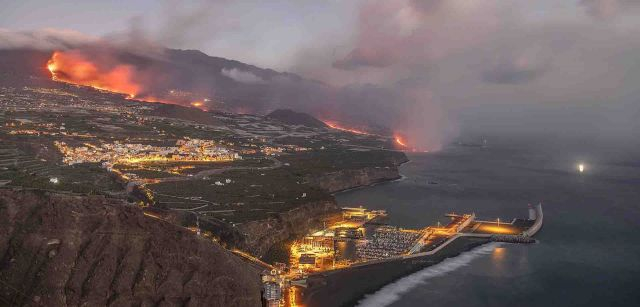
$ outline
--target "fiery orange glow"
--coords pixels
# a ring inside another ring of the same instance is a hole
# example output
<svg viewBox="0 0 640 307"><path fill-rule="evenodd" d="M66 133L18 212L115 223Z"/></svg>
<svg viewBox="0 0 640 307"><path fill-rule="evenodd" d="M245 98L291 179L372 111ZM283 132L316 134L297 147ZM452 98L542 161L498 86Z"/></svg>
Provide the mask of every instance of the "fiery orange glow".
<svg viewBox="0 0 640 307"><path fill-rule="evenodd" d="M94 88L118 93L125 94L130 98L134 98L139 94L142 89L141 85L135 82L134 78L135 70L131 65L119 64L112 67L101 67L79 52L71 51L55 51L47 64L47 68L51 72L53 80L65 82L80 85L90 86Z"/></svg>
<svg viewBox="0 0 640 307"><path fill-rule="evenodd" d="M416 145L411 143L404 135L404 134L396 132L395 134L394 132L393 140L396 145L396 148L402 150L402 151L419 152L427 152L429 151L423 148L416 147Z"/></svg>
<svg viewBox="0 0 640 307"><path fill-rule="evenodd" d="M208 111L208 109L203 101L194 101L189 104L192 106L198 108L204 111Z"/></svg>
<svg viewBox="0 0 640 307"><path fill-rule="evenodd" d="M333 129L339 130L341 131L350 132L355 134L368 135L372 135L372 134L363 130L356 129L343 126L334 121L324 120L322 120L326 125Z"/></svg>
<svg viewBox="0 0 640 307"><path fill-rule="evenodd" d="M406 142L403 138L402 136L398 135L397 134L394 138L396 143L397 144L403 147L407 147L407 143Z"/></svg>

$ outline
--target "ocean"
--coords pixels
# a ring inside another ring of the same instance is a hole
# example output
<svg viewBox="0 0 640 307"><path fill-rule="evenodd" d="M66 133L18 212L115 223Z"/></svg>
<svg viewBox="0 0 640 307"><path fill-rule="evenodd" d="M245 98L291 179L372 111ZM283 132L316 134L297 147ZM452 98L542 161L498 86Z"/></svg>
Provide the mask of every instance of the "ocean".
<svg viewBox="0 0 640 307"><path fill-rule="evenodd" d="M527 205L542 203L545 217L543 228L536 236L540 243L527 245L500 243L487 244L407 276L363 297L358 306L640 306L640 158L603 151L596 153L581 148L575 151L545 147L490 146L486 147L451 146L439 152L408 155L411 161L400 168L404 178L399 180L336 194L340 206L362 205L372 209L388 210L390 224L411 229L448 221L444 214L475 212L478 218L508 221L516 217L527 218ZM584 172L579 172L578 163L584 163Z"/></svg>

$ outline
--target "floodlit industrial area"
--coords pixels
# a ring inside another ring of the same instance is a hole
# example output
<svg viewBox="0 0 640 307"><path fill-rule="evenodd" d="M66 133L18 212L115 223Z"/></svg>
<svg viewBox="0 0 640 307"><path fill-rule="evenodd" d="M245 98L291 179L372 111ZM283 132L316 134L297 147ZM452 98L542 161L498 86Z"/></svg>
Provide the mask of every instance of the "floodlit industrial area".
<svg viewBox="0 0 640 307"><path fill-rule="evenodd" d="M311 233L303 238L292 243L290 249L290 259L288 264L276 264L263 272L264 298L273 306L297 306L302 304L299 293L308 286L306 281L310 276L319 275L371 265L415 259L434 255L457 239L463 237L491 241L518 243L532 243L536 241L531 238L542 226L543 217L541 204L534 207L530 206L528 219L514 219L509 222L478 220L474 214L445 214L451 219L447 225L428 226L421 229L403 229L386 224L387 212L383 210L369 210L363 207L346 207L341 209L341 216L325 228Z"/></svg>

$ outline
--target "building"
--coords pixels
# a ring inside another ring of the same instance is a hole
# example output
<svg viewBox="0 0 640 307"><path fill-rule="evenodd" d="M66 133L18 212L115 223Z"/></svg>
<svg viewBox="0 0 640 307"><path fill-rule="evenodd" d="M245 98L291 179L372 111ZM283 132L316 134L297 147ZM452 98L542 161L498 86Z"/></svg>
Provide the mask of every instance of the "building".
<svg viewBox="0 0 640 307"><path fill-rule="evenodd" d="M279 306L280 301L282 298L282 290L279 284L275 282L268 282L263 284L263 297L266 302L267 302L267 306Z"/></svg>

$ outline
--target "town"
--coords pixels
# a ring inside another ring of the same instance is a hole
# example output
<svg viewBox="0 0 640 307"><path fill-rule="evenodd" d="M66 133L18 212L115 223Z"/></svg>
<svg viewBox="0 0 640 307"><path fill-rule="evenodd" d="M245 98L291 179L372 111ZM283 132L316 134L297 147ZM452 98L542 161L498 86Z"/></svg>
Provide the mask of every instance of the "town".
<svg viewBox="0 0 640 307"><path fill-rule="evenodd" d="M63 162L69 165L81 163L95 163L102 162L107 167L112 167L112 165L118 163L133 164L147 162L167 162L172 161L195 162L213 162L230 161L241 159L241 156L223 147L217 145L214 141L187 138L176 141L176 146L169 146L165 147L139 144L125 144L118 142L103 144L97 146L84 142L84 146L74 147L69 147L65 142L55 141L54 143L59 150L64 155Z"/></svg>

